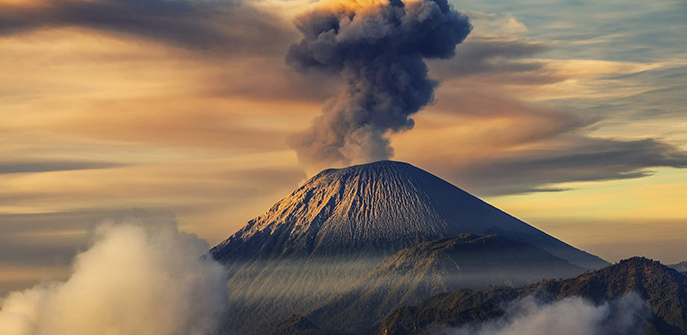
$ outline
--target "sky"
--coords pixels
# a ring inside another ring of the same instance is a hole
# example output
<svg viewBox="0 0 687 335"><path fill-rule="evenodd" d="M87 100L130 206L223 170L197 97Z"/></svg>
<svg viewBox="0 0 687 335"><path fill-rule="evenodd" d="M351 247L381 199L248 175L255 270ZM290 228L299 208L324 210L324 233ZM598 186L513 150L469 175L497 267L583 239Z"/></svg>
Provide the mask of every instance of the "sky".
<svg viewBox="0 0 687 335"><path fill-rule="evenodd" d="M320 124L314 120L348 89L344 72L298 68L287 57L302 38L303 17L320 4L301 0L0 0L0 243L0 292L28 287L41 280L65 278L73 256L87 246L89 226L131 208L174 213L182 231L197 235L212 245L223 240L324 167L337 167L374 160L375 155L353 155L334 161L305 159L294 139ZM383 156L412 164L437 175L557 238L612 262L638 254L669 263L687 260L687 94L687 2L680 0L637 1L471 0L451 2L452 6L469 18L472 29L451 58L435 55L426 60L430 78L437 81L433 97L411 115L414 122L374 133L385 144Z"/></svg>

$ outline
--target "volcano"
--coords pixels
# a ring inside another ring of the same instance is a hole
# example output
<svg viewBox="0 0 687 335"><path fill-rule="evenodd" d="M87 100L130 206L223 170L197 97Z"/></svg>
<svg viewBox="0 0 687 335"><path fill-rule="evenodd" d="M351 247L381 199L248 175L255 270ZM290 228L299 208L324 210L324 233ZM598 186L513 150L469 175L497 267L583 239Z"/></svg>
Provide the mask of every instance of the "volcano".
<svg viewBox="0 0 687 335"><path fill-rule="evenodd" d="M353 255L364 253L392 253L425 241L467 233L479 235L495 234L543 248L558 257L585 268L599 268L608 264L602 259L579 250L525 223L435 176L423 170L406 163L390 161L382 161L340 169L330 169L322 171L288 196L277 203L265 214L248 222L245 227L212 249L213 257L224 263L248 259L267 259L291 256L298 257Z"/></svg>
<svg viewBox="0 0 687 335"><path fill-rule="evenodd" d="M211 250L213 257L227 266L230 278L228 282L232 304L227 326L231 330L252 333L270 326L294 313L306 314L337 295L354 290L353 284L368 274L385 259L403 249L416 246L425 242L467 234L483 236L494 234L506 239L536 247L570 264L572 269L596 269L608 264L600 258L575 248L494 207L451 184L423 170L403 162L382 161L339 169L330 169L322 171L275 205L265 214L249 221L247 225Z"/></svg>

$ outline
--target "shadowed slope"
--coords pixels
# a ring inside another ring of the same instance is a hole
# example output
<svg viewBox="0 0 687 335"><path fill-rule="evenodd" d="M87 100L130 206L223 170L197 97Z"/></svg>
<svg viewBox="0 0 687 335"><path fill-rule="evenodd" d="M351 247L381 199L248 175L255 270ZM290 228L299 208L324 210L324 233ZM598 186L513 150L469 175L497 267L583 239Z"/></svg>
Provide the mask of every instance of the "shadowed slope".
<svg viewBox="0 0 687 335"><path fill-rule="evenodd" d="M264 332L260 335L348 335L345 333L321 329L301 315L295 314Z"/></svg>
<svg viewBox="0 0 687 335"><path fill-rule="evenodd" d="M476 291L460 290L450 293L433 296L415 307L408 306L396 310L388 315L377 328L375 334L396 335L427 334L440 325L452 327L489 320L504 315L506 306L511 302L526 296L534 296L544 300L559 300L570 297L583 297L595 303L601 303L628 293L636 293L647 302L652 314L645 322L647 334L662 335L687 334L687 276L662 264L645 258L635 257L618 263L594 272L586 273L575 278L563 280L553 280L521 288L499 288Z"/></svg>
<svg viewBox="0 0 687 335"><path fill-rule="evenodd" d="M355 289L335 298L306 317L324 328L345 330L352 333L356 333L370 327L395 308L419 303L422 299L435 294L448 292L461 288L469 288L476 289L499 285L520 285L529 284L545 278L565 278L582 273L584 270L550 254L543 250L521 242L511 241L496 235L491 235L483 237L471 234L464 234L457 237L441 239L402 250L382 263L374 270L358 282Z"/></svg>

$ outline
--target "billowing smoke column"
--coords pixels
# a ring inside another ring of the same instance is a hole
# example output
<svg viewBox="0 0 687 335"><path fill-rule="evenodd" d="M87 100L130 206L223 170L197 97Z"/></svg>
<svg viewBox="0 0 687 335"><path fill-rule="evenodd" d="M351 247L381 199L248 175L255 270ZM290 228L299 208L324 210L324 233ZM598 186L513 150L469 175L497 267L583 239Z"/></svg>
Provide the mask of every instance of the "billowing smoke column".
<svg viewBox="0 0 687 335"><path fill-rule="evenodd" d="M386 133L411 129L415 123L410 116L432 101L437 82L429 78L424 58L448 58L454 55L456 45L466 38L471 29L468 18L452 9L446 0L346 0L338 2L320 3L318 7L297 20L296 25L303 35L301 42L290 47L286 62L300 70L318 68L339 73L344 83L342 93L328 101L309 129L291 137L290 144L295 148L302 163L312 166L358 163L389 158L393 154Z"/></svg>
<svg viewBox="0 0 687 335"><path fill-rule="evenodd" d="M226 284L226 272L221 265L205 255L208 249L207 244L195 236L178 231L174 219L163 214L139 213L121 218L122 220L103 223L95 228L91 247L76 256L71 276L64 282L43 284L24 291L13 292L0 302L0 335L92 335L96 334L119 335L207 335L214 334L227 305Z"/></svg>

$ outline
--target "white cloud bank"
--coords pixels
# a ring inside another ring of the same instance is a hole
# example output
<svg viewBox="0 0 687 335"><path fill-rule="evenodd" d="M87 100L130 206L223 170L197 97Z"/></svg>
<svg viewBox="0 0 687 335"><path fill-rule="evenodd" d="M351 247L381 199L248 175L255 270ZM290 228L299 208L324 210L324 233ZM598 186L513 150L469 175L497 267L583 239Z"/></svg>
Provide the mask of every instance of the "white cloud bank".
<svg viewBox="0 0 687 335"><path fill-rule="evenodd" d="M0 334L7 335L206 335L216 330L220 316L227 304L225 269L209 257L202 257L208 250L207 244L195 236L178 231L172 216L144 214L144 219L135 214L124 219L114 220L96 226L93 232L91 246L77 256L72 266L72 274L66 282L42 284L21 292L11 292L0 304Z"/></svg>
<svg viewBox="0 0 687 335"><path fill-rule="evenodd" d="M532 297L522 299L509 308L503 318L476 326L469 326L458 328L440 330L437 335L525 335L542 334L565 335L639 335L645 333L645 322L650 314L648 306L637 294L629 293L620 298L597 305L579 297L567 298L557 302L545 304Z"/></svg>

